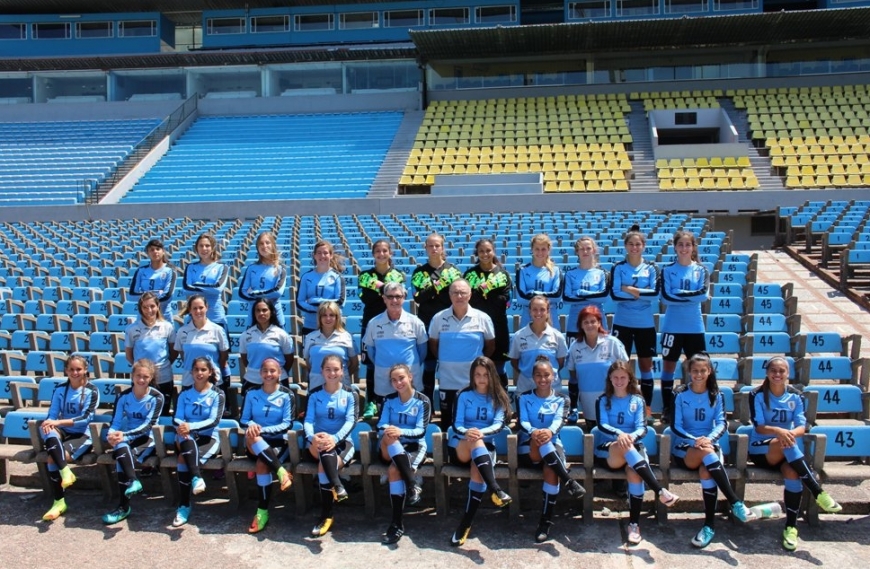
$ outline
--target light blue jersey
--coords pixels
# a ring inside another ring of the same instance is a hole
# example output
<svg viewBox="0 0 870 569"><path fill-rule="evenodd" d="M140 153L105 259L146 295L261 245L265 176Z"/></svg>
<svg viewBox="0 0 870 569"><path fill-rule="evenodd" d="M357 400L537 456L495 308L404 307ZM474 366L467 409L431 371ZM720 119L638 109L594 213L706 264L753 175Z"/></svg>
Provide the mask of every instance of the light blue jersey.
<svg viewBox="0 0 870 569"><path fill-rule="evenodd" d="M666 307L666 311L660 327L660 332L677 333L705 333L701 304L707 300L709 287L709 273L703 265L697 263L693 263L687 266L675 262L667 265L662 269L661 280L661 298Z"/></svg>
<svg viewBox="0 0 870 569"><path fill-rule="evenodd" d="M621 433L629 434L637 442L643 439L647 431L645 413L645 403L642 396L633 394L622 397L608 397L602 393L596 401L597 415L597 427L594 452L595 456L605 458L610 454L606 445L616 441Z"/></svg>
<svg viewBox="0 0 870 569"><path fill-rule="evenodd" d="M672 440L672 455L679 457L685 457L687 449L693 446L696 438L705 437L716 443L723 435L727 437L727 424L725 420L724 397L721 392L717 393L711 406L710 395L707 391L697 394L686 385L676 387L674 391L674 420L672 426L673 435Z"/></svg>
<svg viewBox="0 0 870 569"><path fill-rule="evenodd" d="M208 305L207 317L211 321L221 325L226 325L226 313L223 301L223 294L226 287L229 271L227 266L221 263L214 262L209 264L205 264L201 263L191 263L186 266L184 273L182 286L188 298L195 294L201 294L206 298Z"/></svg>
<svg viewBox="0 0 870 569"><path fill-rule="evenodd" d="M643 261L635 267L627 261L621 261L613 266L611 270L611 296L617 303L612 324L632 328L654 328L654 315L658 308L658 301L660 286L658 269L655 264ZM641 292L638 298L622 290L622 286L634 286Z"/></svg>
<svg viewBox="0 0 870 569"><path fill-rule="evenodd" d="M610 274L597 266L590 269L583 269L576 266L565 273L563 292L563 300L569 305L569 313L567 319L566 330L567 334L575 334L579 331L578 318L582 309L588 306L596 306L604 315L604 303L610 293Z"/></svg>
<svg viewBox="0 0 870 569"><path fill-rule="evenodd" d="M238 296L244 300L253 301L263 298L270 300L274 303L276 315L281 326L285 327L285 318L281 301L284 295L286 283L286 269L280 265L267 265L257 263L246 266L238 287ZM250 315L248 317L247 326L254 324Z"/></svg>

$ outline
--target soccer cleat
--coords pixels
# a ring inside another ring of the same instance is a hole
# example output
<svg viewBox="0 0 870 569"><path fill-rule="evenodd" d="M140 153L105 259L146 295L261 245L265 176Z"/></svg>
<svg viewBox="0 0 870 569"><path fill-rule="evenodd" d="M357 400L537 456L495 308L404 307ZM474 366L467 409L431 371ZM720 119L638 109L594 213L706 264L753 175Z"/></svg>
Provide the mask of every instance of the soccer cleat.
<svg viewBox="0 0 870 569"><path fill-rule="evenodd" d="M373 402L369 402L365 407L363 415L363 419L368 420L373 419L377 415L378 411L377 405Z"/></svg>
<svg viewBox="0 0 870 569"><path fill-rule="evenodd" d="M64 498L58 499L60 500L55 500L50 510L41 518L45 521L53 521L57 519L67 511L67 506Z"/></svg>
<svg viewBox="0 0 870 569"><path fill-rule="evenodd" d="M566 485L566 489L569 495L573 497L578 499L583 497L586 493L585 488L575 480L571 479Z"/></svg>
<svg viewBox="0 0 870 569"><path fill-rule="evenodd" d="M571 409L571 410L566 420L567 422L571 424L575 424L577 423L579 419L579 415L577 409Z"/></svg>
<svg viewBox="0 0 870 569"><path fill-rule="evenodd" d="M285 470L281 476L280 483L280 491L286 491L291 487L293 480L292 474Z"/></svg>
<svg viewBox="0 0 870 569"><path fill-rule="evenodd" d="M342 485L337 485L332 488L333 497L335 502L341 502L347 500L349 496L346 489Z"/></svg>
<svg viewBox="0 0 870 569"><path fill-rule="evenodd" d="M707 546L712 540L716 532L710 527L705 525L691 541L692 545L698 548L703 548Z"/></svg>
<svg viewBox="0 0 870 569"><path fill-rule="evenodd" d="M61 478L61 486L63 489L67 489L75 483L77 479L75 475L71 470L69 466L67 466L59 471Z"/></svg>
<svg viewBox="0 0 870 569"><path fill-rule="evenodd" d="M118 523L122 521L128 517L132 510L128 507L126 508L119 506L114 510L102 516L102 522L107 525Z"/></svg>
<svg viewBox="0 0 870 569"><path fill-rule="evenodd" d="M190 516L191 508L190 506L179 506L177 510L176 515L172 523L172 527L180 527L187 524Z"/></svg>
<svg viewBox="0 0 870 569"><path fill-rule="evenodd" d="M142 492L143 490L142 484L135 478L129 485L124 492L126 497L130 497L137 494Z"/></svg>
<svg viewBox="0 0 870 569"><path fill-rule="evenodd" d="M416 506L421 502L422 496L422 487L415 483L411 487L408 493L407 501L408 505L412 506Z"/></svg>
<svg viewBox="0 0 870 569"><path fill-rule="evenodd" d="M739 521L743 523L756 520L758 516L748 508L745 505L742 501L738 501L732 505L731 511L733 516Z"/></svg>
<svg viewBox="0 0 870 569"><path fill-rule="evenodd" d="M823 491L817 496L816 501L817 505L823 510L828 513L837 513L842 510L842 506L833 499L826 491Z"/></svg>
<svg viewBox="0 0 870 569"><path fill-rule="evenodd" d="M386 545L390 545L395 544L400 540L404 533L403 527L399 525L392 523L388 528L383 539L382 540L382 544Z"/></svg>
<svg viewBox="0 0 870 569"><path fill-rule="evenodd" d="M507 506L512 502L512 498L505 492L500 489L491 494L491 497L493 504L500 508L503 508Z"/></svg>
<svg viewBox="0 0 870 569"><path fill-rule="evenodd" d="M630 545L635 545L639 544L642 540L638 524L634 523L631 523L628 525L627 540Z"/></svg>
<svg viewBox="0 0 870 569"><path fill-rule="evenodd" d="M248 529L248 533L257 533L261 531L265 528L268 523L269 519L269 514L268 510L258 508L254 517Z"/></svg>
<svg viewBox="0 0 870 569"><path fill-rule="evenodd" d="M680 498L666 489L662 489L659 495L659 501L666 506L669 507L673 506Z"/></svg>
<svg viewBox="0 0 870 569"><path fill-rule="evenodd" d="M542 518L539 523L536 529L535 534L535 542L540 543L546 542L549 538L549 533L552 526L554 522Z"/></svg>
<svg viewBox="0 0 870 569"><path fill-rule="evenodd" d="M191 482L192 494L196 495L200 494L205 491L206 485L204 481L201 477L196 476L192 478Z"/></svg>
<svg viewBox="0 0 870 569"><path fill-rule="evenodd" d="M322 519L315 525L311 531L311 537L321 537L326 535L330 530L333 523L333 517L327 517Z"/></svg>
<svg viewBox="0 0 870 569"><path fill-rule="evenodd" d="M798 532L795 526L787 526L783 532L783 540L782 542L783 548L789 551L795 551L798 541Z"/></svg>
<svg viewBox="0 0 870 569"><path fill-rule="evenodd" d="M454 547L459 547L465 543L470 532L471 526L464 518L457 529L451 537L450 541L450 545Z"/></svg>

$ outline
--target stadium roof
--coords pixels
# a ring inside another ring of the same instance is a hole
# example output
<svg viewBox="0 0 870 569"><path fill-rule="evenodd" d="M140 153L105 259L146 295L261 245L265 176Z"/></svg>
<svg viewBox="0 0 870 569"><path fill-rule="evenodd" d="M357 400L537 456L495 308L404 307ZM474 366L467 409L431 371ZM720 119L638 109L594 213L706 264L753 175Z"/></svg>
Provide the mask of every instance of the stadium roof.
<svg viewBox="0 0 870 569"><path fill-rule="evenodd" d="M206 10L225 10L246 8L277 8L281 7L371 3L373 0L0 0L0 14L72 14L134 12L161 12L178 24L197 24L201 22L201 11ZM382 3L399 0L377 0Z"/></svg>
<svg viewBox="0 0 870 569"><path fill-rule="evenodd" d="M867 41L870 37L870 8L835 9L702 17L690 17L624 21L600 21L577 23L447 30L410 30L411 37L424 61L581 54L585 53L621 52L757 45L801 44L823 42Z"/></svg>

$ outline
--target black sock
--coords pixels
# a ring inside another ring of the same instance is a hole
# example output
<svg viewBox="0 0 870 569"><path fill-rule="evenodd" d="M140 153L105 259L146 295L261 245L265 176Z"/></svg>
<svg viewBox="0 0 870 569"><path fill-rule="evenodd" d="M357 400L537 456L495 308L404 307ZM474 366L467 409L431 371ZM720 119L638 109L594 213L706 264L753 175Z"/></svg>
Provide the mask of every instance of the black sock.
<svg viewBox="0 0 870 569"><path fill-rule="evenodd" d="M178 470L177 472L179 488L179 506L190 506L191 482L193 475L190 471L186 471Z"/></svg>
<svg viewBox="0 0 870 569"><path fill-rule="evenodd" d="M639 523L639 519L644 499L643 495L636 496L629 493L629 522L635 524Z"/></svg>
<svg viewBox="0 0 870 569"><path fill-rule="evenodd" d="M552 518L554 512L558 494L550 494L544 491L543 496L543 504L541 518L544 521L550 521Z"/></svg>
<svg viewBox="0 0 870 569"><path fill-rule="evenodd" d="M650 467L648 462L645 459L630 467L641 477L641 479L645 482L647 486L657 494L662 491L662 486L656 478Z"/></svg>
<svg viewBox="0 0 870 569"><path fill-rule="evenodd" d="M466 523L470 525L481 503L484 493L469 489L464 518L463 518Z"/></svg>
<svg viewBox="0 0 870 569"><path fill-rule="evenodd" d="M487 452L472 459L481 476L491 492L495 492L501 489L495 478L491 455Z"/></svg>
<svg viewBox="0 0 870 569"><path fill-rule="evenodd" d="M129 507L129 499L125 493L126 490L130 485L131 480L126 474L123 470L117 472L118 483L119 489L119 506L125 509Z"/></svg>
<svg viewBox="0 0 870 569"><path fill-rule="evenodd" d="M564 463L562 461L557 452L553 451L542 457L543 462L554 471L563 483L567 483L570 479L569 475Z"/></svg>
<svg viewBox="0 0 870 569"><path fill-rule="evenodd" d="M791 492L785 489L784 494L784 501L786 513L786 526L796 527L797 520L800 508L802 497L802 492Z"/></svg>
<svg viewBox="0 0 870 569"><path fill-rule="evenodd" d="M579 383L568 383L568 392L570 404L571 411L578 408L579 390Z"/></svg>
<svg viewBox="0 0 870 569"><path fill-rule="evenodd" d="M654 379L640 379L640 386L641 390L645 403L647 407L651 407L653 398L654 390Z"/></svg>
<svg viewBox="0 0 870 569"><path fill-rule="evenodd" d="M727 473L720 461L717 460L705 466L715 482L719 490L721 490L728 502L733 505L735 503L739 501L739 499L732 487L728 478Z"/></svg>
<svg viewBox="0 0 870 569"><path fill-rule="evenodd" d="M663 405L663 415L668 412L672 409L673 397L673 389L674 381L662 381L661 384L662 399Z"/></svg>
<svg viewBox="0 0 870 569"><path fill-rule="evenodd" d="M59 470L65 468L67 465L65 454L62 444L59 438L54 436L50 436L45 440L44 445L46 451Z"/></svg>
<svg viewBox="0 0 870 569"><path fill-rule="evenodd" d="M333 508L334 498L332 490L334 486L330 485L325 485L321 484L320 488L321 498L321 508L322 518L333 518Z"/></svg>
<svg viewBox="0 0 870 569"><path fill-rule="evenodd" d="M416 483L414 477L414 472L411 466L410 459L407 453L403 452L391 457L391 460L398 470L402 479L409 489Z"/></svg>
<svg viewBox="0 0 870 569"><path fill-rule="evenodd" d="M804 486L816 497L823 491L818 481L814 475L810 470L804 458L801 458L787 463L795 470Z"/></svg>
<svg viewBox="0 0 870 569"><path fill-rule="evenodd" d="M120 466L126 476L127 482L136 479L134 462L131 449L127 446L122 446L113 450L113 457L118 465Z"/></svg>
<svg viewBox="0 0 870 569"><path fill-rule="evenodd" d="M320 462L326 475L333 486L338 487L342 486L338 471L338 456L334 447L332 450L320 453Z"/></svg>
<svg viewBox="0 0 870 569"><path fill-rule="evenodd" d="M272 483L264 486L258 486L259 493L258 498L258 509L267 510L270 502L272 490ZM330 497L331 500L331 494Z"/></svg>
<svg viewBox="0 0 870 569"><path fill-rule="evenodd" d="M64 498L65 494L64 490L61 484L61 478L60 474L58 470L48 470L48 476L53 497L53 500L57 501Z"/></svg>
<svg viewBox="0 0 870 569"><path fill-rule="evenodd" d="M718 490L716 487L708 488L702 488L702 494L704 506L705 520L705 525L713 529L714 525L718 495Z"/></svg>
<svg viewBox="0 0 870 569"><path fill-rule="evenodd" d="M200 477L200 465L197 446L191 439L186 439L180 443L180 457L184 462L190 473L191 477Z"/></svg>
<svg viewBox="0 0 870 569"><path fill-rule="evenodd" d="M270 470L277 475L279 468L282 466L278 458L276 450L272 447L268 447L256 455L263 463L267 465Z"/></svg>
<svg viewBox="0 0 870 569"><path fill-rule="evenodd" d="M403 527L403 510L404 510L406 494L390 494L390 497L392 509L392 523L400 527Z"/></svg>

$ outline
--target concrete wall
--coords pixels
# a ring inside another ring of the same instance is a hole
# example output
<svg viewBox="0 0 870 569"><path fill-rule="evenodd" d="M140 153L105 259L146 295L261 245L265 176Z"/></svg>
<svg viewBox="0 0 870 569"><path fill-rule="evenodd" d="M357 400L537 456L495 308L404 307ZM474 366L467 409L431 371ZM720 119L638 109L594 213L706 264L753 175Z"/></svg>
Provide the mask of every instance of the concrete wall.
<svg viewBox="0 0 870 569"><path fill-rule="evenodd" d="M274 97L239 99L199 99L198 108L201 115L214 115L219 116L257 114L263 115L276 114L385 111L406 111L419 110L421 106L421 95L416 92L401 92L397 93L374 93L343 95L304 95L288 97Z"/></svg>
<svg viewBox="0 0 870 569"><path fill-rule="evenodd" d="M438 197L434 196L400 196L382 199L300 200L257 202L85 205L54 207L0 207L0 222L66 220L117 219L188 217L199 219L226 219L249 218L265 215L326 215L379 214L569 211L644 210L695 212L706 215L724 214L737 215L742 212L775 211L778 206L798 206L809 200L840 200L863 199L867 193L865 189L849 190L804 190L709 192L630 192L547 194L532 196L519 195L504 199L497 197L463 196Z"/></svg>
<svg viewBox="0 0 870 569"><path fill-rule="evenodd" d="M431 196L471 196L518 195L525 194L539 195L543 194L543 177L541 173L519 173L515 174L471 174L449 175L436 175L434 185L431 191Z"/></svg>
<svg viewBox="0 0 870 569"><path fill-rule="evenodd" d="M179 101L125 101L119 102L84 103L42 103L11 105L0 105L0 122L72 121L79 120L115 120L149 118L163 118L169 115L183 103Z"/></svg>

